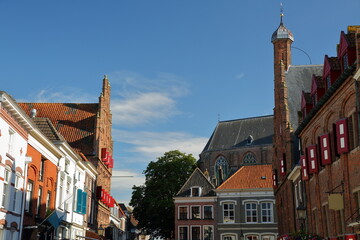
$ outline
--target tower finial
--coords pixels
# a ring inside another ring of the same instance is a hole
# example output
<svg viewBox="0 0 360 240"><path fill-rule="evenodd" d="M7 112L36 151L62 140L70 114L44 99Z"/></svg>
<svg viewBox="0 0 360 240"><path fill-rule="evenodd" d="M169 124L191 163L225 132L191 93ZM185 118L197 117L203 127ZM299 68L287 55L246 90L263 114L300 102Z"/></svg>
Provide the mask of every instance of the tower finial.
<svg viewBox="0 0 360 240"><path fill-rule="evenodd" d="M283 21L283 15L284 17L283 10L283 4L281 1L280 6L280 12L281 22L280 22L282 25Z"/></svg>

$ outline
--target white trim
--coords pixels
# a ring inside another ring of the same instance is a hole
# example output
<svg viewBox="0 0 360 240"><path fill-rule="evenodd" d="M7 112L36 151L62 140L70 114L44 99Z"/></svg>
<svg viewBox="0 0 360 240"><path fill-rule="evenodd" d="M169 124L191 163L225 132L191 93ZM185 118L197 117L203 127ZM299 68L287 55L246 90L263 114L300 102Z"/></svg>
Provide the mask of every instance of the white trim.
<svg viewBox="0 0 360 240"><path fill-rule="evenodd" d="M212 207L212 211L211 215L212 213L211 219L214 219L214 206L212 205L203 205L202 209L203 211L202 210L203 214L203 219L205 219L205 215L204 217L205 213L205 207L208 206Z"/></svg>
<svg viewBox="0 0 360 240"><path fill-rule="evenodd" d="M187 210L186 216L187 214L186 218L188 221L189 217L189 206L185 205L179 205L178 208L178 218L176 219L180 220L184 220L185 219L181 219L180 216L180 208L185 207Z"/></svg>
<svg viewBox="0 0 360 240"><path fill-rule="evenodd" d="M220 201L220 205L223 205L225 203L234 203L234 205L237 205L237 201L235 200L222 200L224 201Z"/></svg>
<svg viewBox="0 0 360 240"><path fill-rule="evenodd" d="M190 189L190 197L201 197L202 191L202 187L198 186L192 186ZM198 189L198 196L194 196L192 195L193 191L193 189Z"/></svg>
<svg viewBox="0 0 360 240"><path fill-rule="evenodd" d="M187 239L189 239L190 235L190 230L189 232L190 227L187 225L179 225L178 228L178 239L180 239L180 228L182 227L186 227L187 229Z"/></svg>
<svg viewBox="0 0 360 240"><path fill-rule="evenodd" d="M242 205L243 205L250 202L256 202L259 206L260 200L254 199L246 199L242 201Z"/></svg>
<svg viewBox="0 0 360 240"><path fill-rule="evenodd" d="M190 226L190 230L189 234L190 238L188 239L193 239L192 233L192 229L196 227L198 227L200 230L200 238L198 239L202 239L202 230L201 225L192 225Z"/></svg>
<svg viewBox="0 0 360 240"><path fill-rule="evenodd" d="M238 234L236 233L221 233L220 235L220 239L223 240L223 238L227 236L234 237L235 237L235 240L238 240Z"/></svg>
<svg viewBox="0 0 360 240"><path fill-rule="evenodd" d="M197 203L201 202L203 203L205 202L210 203L217 202L217 201L216 197L202 197L196 198L194 197L190 199L189 197L187 198L174 198L174 202L177 203Z"/></svg>
<svg viewBox="0 0 360 240"><path fill-rule="evenodd" d="M204 237L205 233L205 227L211 227L212 229L212 236L211 240L214 240L214 236L215 234L214 229L214 225L203 225L203 229L202 232L203 230L202 234L203 232L201 239L205 239L205 235Z"/></svg>
<svg viewBox="0 0 360 240"><path fill-rule="evenodd" d="M201 211L202 213L201 209L202 211L201 205L190 205L190 218L188 219L193 220L198 220L202 219L202 216ZM196 218L191 217L193 216L192 211L192 209L193 207L198 207L199 209L199 215L200 215L198 219Z"/></svg>

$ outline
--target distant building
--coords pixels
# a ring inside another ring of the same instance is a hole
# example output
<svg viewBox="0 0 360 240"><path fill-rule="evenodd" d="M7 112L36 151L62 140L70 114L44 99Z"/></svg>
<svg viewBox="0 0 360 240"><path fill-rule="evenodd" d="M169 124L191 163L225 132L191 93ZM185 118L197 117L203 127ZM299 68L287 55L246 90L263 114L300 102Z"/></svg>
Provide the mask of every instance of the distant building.
<svg viewBox="0 0 360 240"><path fill-rule="evenodd" d="M225 240L275 240L278 234L277 227L277 218L275 204L275 200L272 185L272 167L269 163L268 165L253 165L243 166L216 189L217 201L216 200L217 208L217 233L214 239Z"/></svg>
<svg viewBox="0 0 360 240"><path fill-rule="evenodd" d="M225 121L220 121L217 125L213 133L205 147L201 153L198 163L199 167L203 172L208 171L210 177L212 182L215 186L218 186L230 176L238 170L241 166L248 165L267 164L271 163L273 152L272 146L273 134L274 129L273 124L274 118L270 115L268 116L264 116Z"/></svg>
<svg viewBox="0 0 360 240"><path fill-rule="evenodd" d="M216 240L216 213L215 209L216 205L216 196L214 190L214 185L209 181L208 176L204 175L197 167L186 182L175 196L174 198L175 208L175 239L178 240L199 239L208 240Z"/></svg>

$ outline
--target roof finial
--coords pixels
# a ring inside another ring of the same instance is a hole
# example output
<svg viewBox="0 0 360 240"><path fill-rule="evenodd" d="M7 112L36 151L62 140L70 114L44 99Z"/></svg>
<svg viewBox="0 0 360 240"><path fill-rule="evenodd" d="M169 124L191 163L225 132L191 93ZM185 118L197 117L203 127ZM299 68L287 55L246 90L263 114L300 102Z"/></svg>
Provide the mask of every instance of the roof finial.
<svg viewBox="0 0 360 240"><path fill-rule="evenodd" d="M281 22L279 23L283 24L283 15L284 17L283 10L283 4L281 1L280 6L280 12Z"/></svg>

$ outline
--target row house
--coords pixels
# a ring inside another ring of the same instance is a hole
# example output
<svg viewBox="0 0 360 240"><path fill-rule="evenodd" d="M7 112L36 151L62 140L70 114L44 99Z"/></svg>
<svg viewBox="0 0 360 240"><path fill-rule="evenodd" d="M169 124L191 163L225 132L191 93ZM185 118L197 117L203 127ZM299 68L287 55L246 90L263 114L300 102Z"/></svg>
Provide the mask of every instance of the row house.
<svg viewBox="0 0 360 240"><path fill-rule="evenodd" d="M217 188L211 183L208 172L203 173L199 168L196 169L174 198L175 206L175 240L213 240L217 239L222 240L274 240L277 236L277 218L275 208L275 202L272 184L272 166L268 164L266 165L247 165L243 166L227 179Z"/></svg>
<svg viewBox="0 0 360 240"><path fill-rule="evenodd" d="M349 26L347 33L341 31L339 44L337 46L337 56L333 57L325 56L323 65L313 65L291 66L291 45L294 40L294 35L284 26L281 15L281 24L272 36L272 42L274 46L274 70L275 84L274 133L273 184L277 205L280 235L285 237L289 234L298 231L304 231L316 234L322 237L334 239L355 239L360 232L359 223L359 176L360 168L357 162L360 155L359 148L359 66L360 42L359 26Z"/></svg>
<svg viewBox="0 0 360 240"><path fill-rule="evenodd" d="M26 186L27 166L31 161L31 157L26 155L29 133L34 127L34 125L31 121L21 110L11 96L4 92L0 92L0 240L14 240L20 238L24 214L22 202L24 201L24 193Z"/></svg>
<svg viewBox="0 0 360 240"><path fill-rule="evenodd" d="M359 180L360 167L358 163L360 154L359 137L359 92L360 30L360 26L349 26L346 34L343 30L340 34L340 40L337 46L337 56L331 57L325 55L323 71L321 75L313 77L319 79L320 84L312 83L310 95L313 100L307 114L302 116L300 124L295 133L300 138L300 169L292 171L301 171L296 182L302 182L304 201L302 201L305 215L302 220L305 228L309 231L324 237L339 239L353 237L360 232L360 185Z"/></svg>
<svg viewBox="0 0 360 240"><path fill-rule="evenodd" d="M113 144L111 135L112 117L110 109L110 85L106 75L103 80L102 89L98 103L18 103L29 116L36 111L36 118L46 118L51 122L53 129L57 131L64 139L53 141L61 150L65 156L59 161L58 186L61 188L57 190L65 194L63 199L57 199L56 206L58 219L61 219L59 228L57 234L64 238L70 238L78 236L83 236L82 232L85 231L85 237L94 238L99 238L99 229L109 226L110 222L110 206L107 201L97 194L100 188L106 196L110 196L112 169L114 164L114 160L112 156L113 148Z"/></svg>

